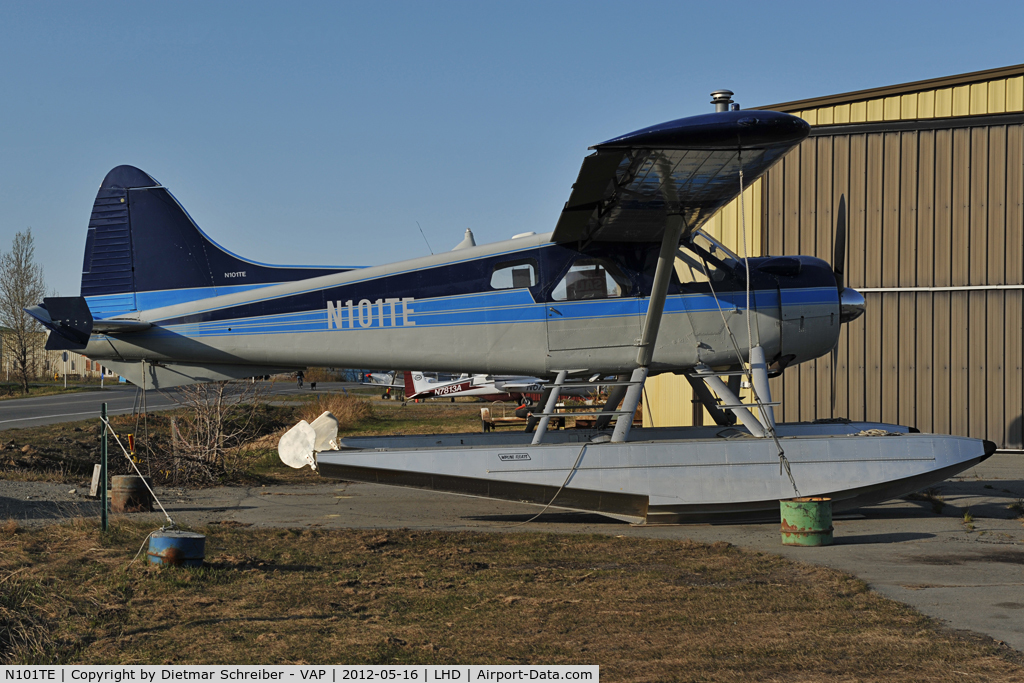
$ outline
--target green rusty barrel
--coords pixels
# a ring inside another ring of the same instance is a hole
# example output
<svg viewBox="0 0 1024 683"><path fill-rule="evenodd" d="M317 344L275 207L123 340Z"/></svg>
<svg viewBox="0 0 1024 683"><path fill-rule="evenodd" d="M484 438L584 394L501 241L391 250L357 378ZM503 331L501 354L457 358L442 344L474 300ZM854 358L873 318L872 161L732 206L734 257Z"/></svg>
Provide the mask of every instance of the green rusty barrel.
<svg viewBox="0 0 1024 683"><path fill-rule="evenodd" d="M830 498L814 497L802 497L780 501L782 543L786 545L809 546L824 546L833 544L832 508Z"/></svg>
<svg viewBox="0 0 1024 683"><path fill-rule="evenodd" d="M152 497L142 476L131 475L117 475L112 477L112 483L110 501L112 511L116 513L151 512L153 508Z"/></svg>

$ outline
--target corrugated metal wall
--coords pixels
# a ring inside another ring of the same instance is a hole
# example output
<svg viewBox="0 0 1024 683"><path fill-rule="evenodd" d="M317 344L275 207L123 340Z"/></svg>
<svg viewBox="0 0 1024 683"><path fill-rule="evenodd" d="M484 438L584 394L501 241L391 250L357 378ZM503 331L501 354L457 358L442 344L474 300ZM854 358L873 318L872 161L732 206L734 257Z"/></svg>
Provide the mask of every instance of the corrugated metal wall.
<svg viewBox="0 0 1024 683"><path fill-rule="evenodd" d="M829 356L790 369L772 383L773 397L784 402L776 411L780 419L790 421L842 416L857 420L877 420L915 426L923 431L958 434L989 439L1006 448L1021 448L1022 394L1022 289L986 289L982 287L1024 284L1024 124L818 136L808 139L765 178L764 236L767 253L810 253L830 261L838 196L846 194L849 213L847 274L849 285L867 292L868 313L847 326L839 345L835 412L831 410L832 370ZM903 288L937 288L941 291L891 291Z"/></svg>
<svg viewBox="0 0 1024 683"><path fill-rule="evenodd" d="M998 117L1024 111L1024 65L767 107L797 114L816 127L814 135L769 174L762 186L761 211L747 222L763 241L749 253L811 253L830 261L838 195L845 193L850 211L848 277L851 286L889 291L867 292L868 314L849 325L840 340L835 416L896 422L928 431L985 437L1005 448L1024 449L1021 424L1024 399L1024 371L1022 367L1024 284L1024 161L1022 124L977 119L977 125L964 125L968 117ZM773 398L784 401L777 414L788 421L831 417L832 359L828 356L789 370L773 383ZM644 424L660 426L692 424L691 390L683 378L662 375L649 381ZM714 233L739 252L735 206L715 219ZM889 122L902 130L869 130ZM940 291L891 291L902 288L936 288Z"/></svg>
<svg viewBox="0 0 1024 683"><path fill-rule="evenodd" d="M941 118L1016 112L1024 110L1024 76L1017 75L946 87L927 88L914 92L908 92L882 97L872 97L828 106L803 109L784 107L778 109L800 116L813 126L838 124L903 120L925 120Z"/></svg>

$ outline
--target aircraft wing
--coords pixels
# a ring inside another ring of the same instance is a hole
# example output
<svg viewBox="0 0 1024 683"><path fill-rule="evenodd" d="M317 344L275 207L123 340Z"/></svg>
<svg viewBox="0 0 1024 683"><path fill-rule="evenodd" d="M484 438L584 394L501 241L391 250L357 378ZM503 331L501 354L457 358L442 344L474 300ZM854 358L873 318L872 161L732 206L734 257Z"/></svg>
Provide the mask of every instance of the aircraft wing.
<svg viewBox="0 0 1024 683"><path fill-rule="evenodd" d="M519 382L495 382L495 387L504 390L526 390L531 389L536 390L546 383L539 381L531 383Z"/></svg>
<svg viewBox="0 0 1024 683"><path fill-rule="evenodd" d="M811 127L802 119L779 112L750 110L721 112L671 121L622 136L591 147L596 152L585 158L577 180L556 225L552 241L560 243L599 241L660 242L668 215L682 215L685 222L684 235L704 224L711 216L740 193L739 172L742 168L744 189L808 135Z"/></svg>

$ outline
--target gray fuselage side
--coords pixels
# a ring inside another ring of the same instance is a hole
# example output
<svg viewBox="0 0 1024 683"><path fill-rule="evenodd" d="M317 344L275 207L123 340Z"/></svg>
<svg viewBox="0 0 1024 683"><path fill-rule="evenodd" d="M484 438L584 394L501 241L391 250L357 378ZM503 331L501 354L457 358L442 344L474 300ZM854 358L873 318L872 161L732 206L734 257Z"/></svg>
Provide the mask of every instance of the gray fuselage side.
<svg viewBox="0 0 1024 683"><path fill-rule="evenodd" d="M585 301L556 303L532 300L504 307L523 319L509 320L477 309L488 306L487 298L446 297L399 300L379 298L369 306L370 325L364 328L355 322L362 311L337 300L337 310L325 308L294 312L306 317L297 329L283 329L287 314L241 316L208 322L219 311L276 302L297 295L316 297L319 292L354 284L364 287L403 274L499 254L510 255L546 244L550 235L540 235L393 264L363 269L145 311L130 316L156 324L149 330L115 337L94 335L84 353L91 358L130 361L208 363L302 368L309 366L391 368L427 367L432 370L546 376L563 369L599 373L625 373L636 367L638 346L646 316L648 298L634 297L617 301L615 311L573 315L574 309L611 303ZM799 363L827 353L837 341L840 327L837 296L827 294L791 301L789 297L806 289L761 289L754 293L750 336L742 297L725 304L706 293L692 293L682 284L680 292L668 295L652 366L654 372L692 368L697 362L712 366L736 365L738 352L745 361L749 344L761 344L769 359L785 356L788 363ZM445 322L444 312L459 309L473 323ZM348 324L331 320L333 314L348 316ZM425 313L431 305L444 299L437 312Z"/></svg>

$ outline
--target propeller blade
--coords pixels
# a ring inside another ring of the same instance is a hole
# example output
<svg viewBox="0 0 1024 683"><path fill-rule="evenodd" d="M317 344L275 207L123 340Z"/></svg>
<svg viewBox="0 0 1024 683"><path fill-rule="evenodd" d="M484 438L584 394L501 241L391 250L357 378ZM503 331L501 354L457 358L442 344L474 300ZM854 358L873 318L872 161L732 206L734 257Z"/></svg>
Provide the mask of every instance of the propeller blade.
<svg viewBox="0 0 1024 683"><path fill-rule="evenodd" d="M837 370L838 350L838 340L831 352L831 372L832 376L831 381L831 411L830 416L835 417L836 399Z"/></svg>
<svg viewBox="0 0 1024 683"><path fill-rule="evenodd" d="M846 233L846 225L847 221L845 195L841 195L840 198L837 218L835 235L833 261L833 268L836 279L838 291L842 292L845 286L845 279Z"/></svg>

